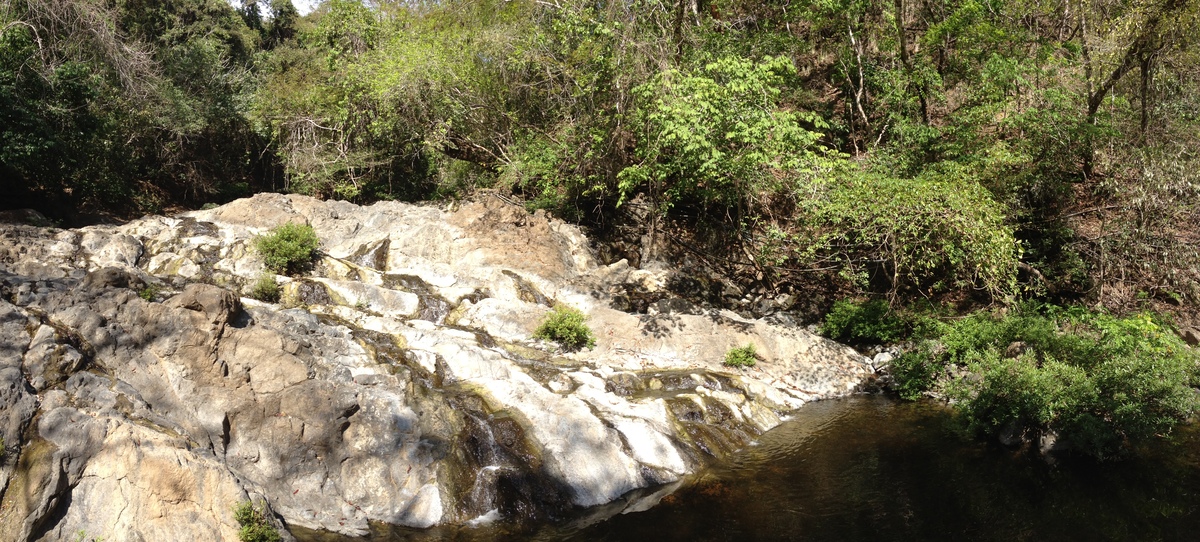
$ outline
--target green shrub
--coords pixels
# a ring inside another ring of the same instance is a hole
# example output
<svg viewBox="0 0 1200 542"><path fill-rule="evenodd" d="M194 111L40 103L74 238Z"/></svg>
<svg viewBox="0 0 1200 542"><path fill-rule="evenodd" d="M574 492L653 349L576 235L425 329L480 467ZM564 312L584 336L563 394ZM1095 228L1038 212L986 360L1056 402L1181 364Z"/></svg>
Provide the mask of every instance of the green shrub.
<svg viewBox="0 0 1200 542"><path fill-rule="evenodd" d="M157 285L150 284L138 291L138 296L147 301L152 301L156 298L160 291L160 289Z"/></svg>
<svg viewBox="0 0 1200 542"><path fill-rule="evenodd" d="M1079 451L1101 458L1112 456L1149 437L1168 434L1174 425L1191 417L1200 406L1194 389L1200 356L1152 315L1142 314L1121 318L1080 309L1026 306L1002 317L982 312L941 328L939 339L893 362L892 369L898 391L905 397L914 397L930 389L952 398L964 424L975 433L995 435L1004 432L1032 435L1054 432Z"/></svg>
<svg viewBox="0 0 1200 542"><path fill-rule="evenodd" d="M913 179L902 179L871 172L846 174L832 182L813 186L797 203L807 211L797 215L805 233L799 237L805 250L822 262L839 262L841 275L861 287L868 286L871 266L881 265L894 291L911 287L921 291L944 291L956 288L979 288L999 297L1014 291L1020 250L1011 227L1006 222L1003 206L994 200L989 192L977 183L966 182L952 175L928 175Z"/></svg>
<svg viewBox="0 0 1200 542"><path fill-rule="evenodd" d="M310 265L317 253L319 241L312 227L306 224L287 223L272 229L268 234L255 239L255 248L263 258L267 268L272 271L279 274L294 274L300 272Z"/></svg>
<svg viewBox="0 0 1200 542"><path fill-rule="evenodd" d="M835 302L821 327L822 334L837 341L855 344L876 344L893 343L904 339L911 330L911 325L890 308L886 301L878 300L859 302L844 299Z"/></svg>
<svg viewBox="0 0 1200 542"><path fill-rule="evenodd" d="M577 350L585 346L590 348L595 346L595 339L591 331L585 324L586 316L578 310L562 305L556 305L534 333L534 337L557 342L567 350Z"/></svg>
<svg viewBox="0 0 1200 542"><path fill-rule="evenodd" d="M252 286L249 292L249 296L258 300L271 303L277 303L281 296L281 289L274 275L270 273L264 272L258 278Z"/></svg>
<svg viewBox="0 0 1200 542"><path fill-rule="evenodd" d="M93 537L88 534L87 530L82 529L76 532L75 542L104 542L106 538L102 537Z"/></svg>
<svg viewBox="0 0 1200 542"><path fill-rule="evenodd" d="M893 378L893 389L903 398L909 400L915 400L921 397L928 391L935 388L938 377L943 375L947 365L942 357L933 355L932 351L938 344L934 341L926 341L914 351L904 353L890 363L888 370Z"/></svg>
<svg viewBox="0 0 1200 542"><path fill-rule="evenodd" d="M265 506L256 507L249 501L243 501L234 506L234 518L240 524L239 537L240 542L281 542L281 537L276 528L268 523L265 514Z"/></svg>
<svg viewBox="0 0 1200 542"><path fill-rule="evenodd" d="M751 367L755 365L757 357L756 350L753 344L747 344L746 346L733 348L726 352L723 364L730 367Z"/></svg>
<svg viewBox="0 0 1200 542"><path fill-rule="evenodd" d="M736 206L778 188L781 176L812 175L830 168L837 155L820 145L822 134L807 127L819 130L829 127L819 115L782 105L786 81L797 73L792 60L784 56L752 59L727 54L690 70L665 70L632 90L636 103L629 126L639 130L634 162L617 175L620 200L627 200L638 190L646 189L663 194L665 208L689 199L707 205Z"/></svg>

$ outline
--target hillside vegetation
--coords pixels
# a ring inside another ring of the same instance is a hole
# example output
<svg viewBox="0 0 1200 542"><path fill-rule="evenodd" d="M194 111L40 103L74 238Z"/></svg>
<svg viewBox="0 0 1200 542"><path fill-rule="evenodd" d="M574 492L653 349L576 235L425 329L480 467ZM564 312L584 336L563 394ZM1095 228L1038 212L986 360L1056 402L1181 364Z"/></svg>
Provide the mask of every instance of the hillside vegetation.
<svg viewBox="0 0 1200 542"><path fill-rule="evenodd" d="M1151 305L1187 315L1200 302L1197 157L1200 104L1200 0L971 0L866 2L856 1L629 0L625 2L458 0L408 2L328 0L304 17L287 0L229 3L222 0L13 0L0 7L0 172L7 207L34 207L66 222L198 206L270 189L352 200L454 198L486 187L598 229L623 216L650 239L674 240L717 270L771 294L806 287L879 296L894 304L929 297L989 304L1030 297L1126 310Z"/></svg>

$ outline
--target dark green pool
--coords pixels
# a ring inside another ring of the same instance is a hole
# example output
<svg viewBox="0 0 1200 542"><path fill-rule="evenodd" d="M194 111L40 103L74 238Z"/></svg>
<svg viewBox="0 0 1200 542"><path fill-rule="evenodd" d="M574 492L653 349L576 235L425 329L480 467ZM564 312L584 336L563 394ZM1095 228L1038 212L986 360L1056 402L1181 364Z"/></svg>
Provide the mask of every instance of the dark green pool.
<svg viewBox="0 0 1200 542"><path fill-rule="evenodd" d="M1177 432L1174 441L1152 445L1133 460L1103 464L1071 459L1052 465L1016 451L959 438L951 429L947 412L935 404L900 402L882 397L859 397L808 404L785 424L763 436L757 444L704 473L645 512L622 514L593 524L580 518L568 522L515 531L496 525L470 530L394 531L373 536L377 540L434 539L465 540L520 539L592 541L911 540L1200 540L1200 433L1193 426Z"/></svg>

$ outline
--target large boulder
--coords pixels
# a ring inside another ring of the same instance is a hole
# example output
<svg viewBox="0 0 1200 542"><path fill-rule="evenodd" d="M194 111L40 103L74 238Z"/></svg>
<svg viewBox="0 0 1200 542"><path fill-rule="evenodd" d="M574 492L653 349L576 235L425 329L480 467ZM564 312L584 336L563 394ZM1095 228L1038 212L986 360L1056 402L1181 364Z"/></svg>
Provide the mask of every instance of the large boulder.
<svg viewBox="0 0 1200 542"><path fill-rule="evenodd" d="M677 482L709 461L746 444L804 402L851 393L872 371L868 359L798 328L664 298L636 314L617 299L625 292L661 288L670 272L597 263L578 228L490 197L449 209L389 202L366 206L267 193L206 211L66 231L0 224L0 335L0 429L7 451L0 465L0 540L65 540L81 531L104 540L230 539L237 528L231 508L243 500L263 501L273 522L361 536L372 521L415 527L554 516L568 509L620 501L637 510L663 497L653 490L639 503L640 490ZM265 269L252 247L255 236L287 221L314 225L324 253L309 278L280 277L285 295L280 305L238 297ZM554 304L568 304L587 314L597 347L569 354L531 335ZM730 369L721 364L727 349L752 343L762 358L754 368Z"/></svg>

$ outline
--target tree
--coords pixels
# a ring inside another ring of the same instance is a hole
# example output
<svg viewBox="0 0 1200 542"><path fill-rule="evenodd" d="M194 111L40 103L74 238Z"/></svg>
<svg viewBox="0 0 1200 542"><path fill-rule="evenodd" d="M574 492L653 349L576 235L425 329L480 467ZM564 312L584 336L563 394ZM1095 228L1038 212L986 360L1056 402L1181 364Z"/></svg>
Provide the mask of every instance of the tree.
<svg viewBox="0 0 1200 542"><path fill-rule="evenodd" d="M262 144L249 129L239 108L238 97L246 92L250 59L256 46L253 35L230 5L219 0L197 0L96 2L72 0L28 0L4 4L3 56L10 61L5 71L6 114L11 120L0 143L0 159L22 198L29 202L66 200L70 204L48 206L52 213L75 212L102 206L127 212L152 210L165 201L197 201L249 186L252 172L246 165L262 154Z"/></svg>

